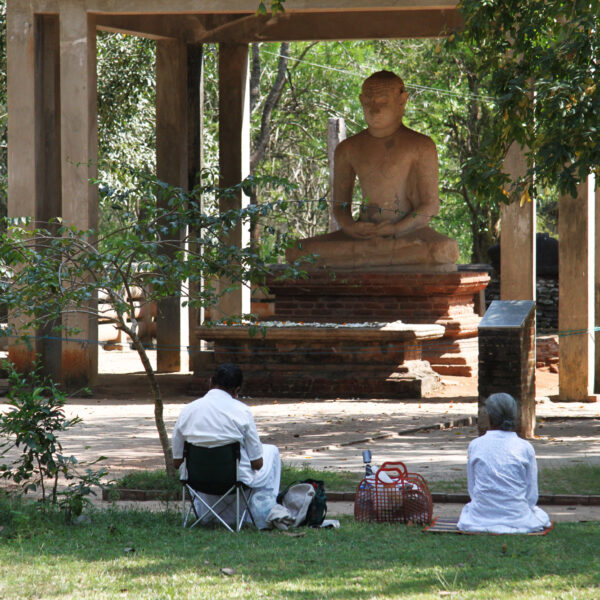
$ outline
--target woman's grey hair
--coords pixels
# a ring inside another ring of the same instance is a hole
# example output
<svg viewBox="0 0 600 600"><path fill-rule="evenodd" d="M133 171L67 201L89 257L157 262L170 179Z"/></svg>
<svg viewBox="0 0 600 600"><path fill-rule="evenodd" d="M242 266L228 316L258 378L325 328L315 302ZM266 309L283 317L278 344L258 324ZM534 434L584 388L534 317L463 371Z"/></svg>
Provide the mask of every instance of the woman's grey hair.
<svg viewBox="0 0 600 600"><path fill-rule="evenodd" d="M485 407L489 417L490 425L495 428L505 431L516 431L517 408L517 404L514 398L510 395L506 393L497 393L489 396L486 401Z"/></svg>

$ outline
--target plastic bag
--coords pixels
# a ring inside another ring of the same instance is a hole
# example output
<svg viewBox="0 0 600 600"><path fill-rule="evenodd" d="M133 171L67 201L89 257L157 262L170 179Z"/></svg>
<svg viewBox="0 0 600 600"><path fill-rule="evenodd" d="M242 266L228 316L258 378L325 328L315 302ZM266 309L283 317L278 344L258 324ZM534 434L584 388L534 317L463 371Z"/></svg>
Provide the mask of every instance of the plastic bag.
<svg viewBox="0 0 600 600"><path fill-rule="evenodd" d="M275 504L275 497L265 491L260 491L261 490L253 493L250 499L250 509L254 518L255 523L258 529L263 529L267 528L266 519L271 510Z"/></svg>

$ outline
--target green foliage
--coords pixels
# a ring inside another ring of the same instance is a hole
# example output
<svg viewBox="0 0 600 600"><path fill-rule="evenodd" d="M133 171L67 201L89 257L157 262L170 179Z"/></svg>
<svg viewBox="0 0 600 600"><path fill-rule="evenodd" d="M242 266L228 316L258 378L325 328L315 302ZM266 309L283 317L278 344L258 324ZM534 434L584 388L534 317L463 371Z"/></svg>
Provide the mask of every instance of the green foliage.
<svg viewBox="0 0 600 600"><path fill-rule="evenodd" d="M40 325L70 311L97 314L100 309L91 300L99 293L116 313L102 314L105 318L111 318L135 340L137 324L132 316L135 311L132 287L140 288L147 303L176 295L195 306L209 306L232 288L218 289L209 283L191 297L181 285L187 281L197 283L223 277L237 285L247 285L262 278L267 272L272 256L260 256L251 248L242 248L223 242L237 227L252 221L285 217L285 203L278 202L218 213L215 207L220 199L240 193L243 188L260 183L254 178L228 190L219 190L210 183L200 185L188 194L141 172L130 173L135 188L118 189L99 183L103 205L112 207L117 225L99 236L92 230L79 230L58 219L55 229L31 229L27 223L11 220L7 223L7 232L0 237L0 259L7 270L11 270L11 284L5 288L5 303L27 323ZM278 185L285 186L285 181L270 179Z"/></svg>
<svg viewBox="0 0 600 600"><path fill-rule="evenodd" d="M36 364L31 372L24 374L19 373L12 363L5 363L3 367L8 371L9 392L7 398L8 410L0 418L0 434L5 440L1 445L3 456L14 448L20 453L11 466L4 464L0 465L0 477L13 481L22 487L25 493L41 489L43 502L47 499L47 487L53 483L51 501L56 502L56 489L59 473L68 476L71 468L77 462L75 457L63 455L62 446L57 437L60 433L80 422L79 418L67 419L64 412L66 397L53 382L42 375L40 365Z"/></svg>
<svg viewBox="0 0 600 600"><path fill-rule="evenodd" d="M599 174L600 152L598 117L600 110L600 48L598 32L600 27L600 4L599 0L567 2L560 0L537 0L501 2L490 2L486 0L462 0L462 10L465 20L465 41L479 50L482 71L491 73L490 90L498 100L497 112L505 120L497 140L490 140L489 148L515 140L527 149L530 169L527 178L535 175L538 186L557 186L564 192L575 195L577 182L592 172Z"/></svg>
<svg viewBox="0 0 600 600"><path fill-rule="evenodd" d="M7 209L7 182L8 178L7 161L7 126L8 122L7 105L7 74L6 51L6 0L0 0L0 217L5 216Z"/></svg>
<svg viewBox="0 0 600 600"><path fill-rule="evenodd" d="M272 15L285 12L284 6L285 0L271 0L270 5L270 10ZM264 0L260 0L257 10L257 15L267 15L268 13Z"/></svg>
<svg viewBox="0 0 600 600"><path fill-rule="evenodd" d="M51 379L44 376L37 362L29 373L19 373L12 363L4 362L3 367L8 373L9 390L6 403L9 408L0 418L0 437L4 439L0 446L2 458L10 452L13 456L12 463L0 464L0 477L15 482L25 493L40 491L42 504L49 501L65 510L67 518L80 515L84 506L89 503L87 496L95 493L91 486L99 486L101 478L106 474L105 468L95 472L89 467L103 458L94 461L81 475L77 470L78 462L75 457L65 455L58 435L82 421L77 417L67 420L64 410L66 396ZM59 475L69 483L64 490L58 491Z"/></svg>
<svg viewBox="0 0 600 600"><path fill-rule="evenodd" d="M98 154L102 181L129 183L127 170L121 167L151 170L155 167L155 45L152 40L119 34L98 32L97 42L98 102ZM102 213L105 218L110 218L110 214Z"/></svg>
<svg viewBox="0 0 600 600"><path fill-rule="evenodd" d="M16 536L25 537L29 537L44 527L48 511L41 512L38 504L26 501L19 495L11 494L4 490L0 490L0 521L2 524L2 529L0 535L6 539Z"/></svg>

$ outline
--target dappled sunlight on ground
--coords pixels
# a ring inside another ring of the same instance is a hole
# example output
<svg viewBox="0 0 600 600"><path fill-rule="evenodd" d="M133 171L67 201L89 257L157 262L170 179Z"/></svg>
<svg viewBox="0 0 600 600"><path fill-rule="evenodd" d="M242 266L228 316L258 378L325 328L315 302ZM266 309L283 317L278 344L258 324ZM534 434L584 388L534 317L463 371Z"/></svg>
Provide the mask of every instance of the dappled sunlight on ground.
<svg viewBox="0 0 600 600"><path fill-rule="evenodd" d="M372 450L374 464L390 461L404 461L411 471L420 471L430 480L466 477L466 454L468 443L477 435L476 426L451 427L477 415L477 378L442 377L444 385L429 398L409 400L299 400L264 398L245 398L253 410L262 441L278 445L284 462L297 465L308 464L317 468L362 471L362 450L368 448ZM61 437L66 451L87 462L103 455L114 477L131 470L162 468L164 461L155 428L152 393L136 354L131 350L106 352L102 350L100 354L101 375L93 397L72 399L66 409L68 416L79 415L84 421ZM533 440L541 467L582 462L600 464L600 404L554 403L546 399L557 390L558 376L538 370L537 438ZM169 435L182 407L193 399L186 391L191 379L189 373L158 375L164 398L164 417ZM451 426L440 431L440 425Z"/></svg>

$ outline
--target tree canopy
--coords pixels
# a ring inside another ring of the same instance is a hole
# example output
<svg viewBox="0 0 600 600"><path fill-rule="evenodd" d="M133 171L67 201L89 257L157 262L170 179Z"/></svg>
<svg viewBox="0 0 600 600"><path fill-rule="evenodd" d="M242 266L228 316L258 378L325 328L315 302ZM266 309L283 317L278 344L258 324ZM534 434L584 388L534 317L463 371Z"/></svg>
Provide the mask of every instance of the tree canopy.
<svg viewBox="0 0 600 600"><path fill-rule="evenodd" d="M600 95L600 2L595 0L511 0L500 2L485 0L463 0L461 9L465 19L464 40L479 51L481 70L491 73L490 91L496 98L504 122L496 145L514 140L528 149L530 176L534 174L538 185L558 185L561 190L575 196L577 182L591 173L600 174L600 137L599 133Z"/></svg>

